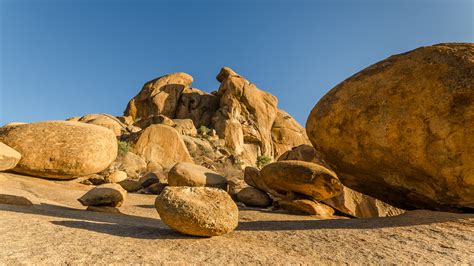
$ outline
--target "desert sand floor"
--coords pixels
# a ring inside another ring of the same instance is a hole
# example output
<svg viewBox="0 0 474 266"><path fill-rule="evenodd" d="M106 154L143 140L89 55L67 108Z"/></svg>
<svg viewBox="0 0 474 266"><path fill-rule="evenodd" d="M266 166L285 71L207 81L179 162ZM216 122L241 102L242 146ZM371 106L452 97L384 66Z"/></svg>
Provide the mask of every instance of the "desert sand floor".
<svg viewBox="0 0 474 266"><path fill-rule="evenodd" d="M91 187L68 181L51 181L11 174L0 174L0 194L24 196L33 202L34 206L20 206L0 204L0 264L23 264L134 263L262 263L266 264L311 263L436 263L444 264L461 263L474 263L474 214L458 214L424 211L412 211L397 217L366 219L349 219L340 217L330 220L322 220L315 217L289 215L254 209L240 209L240 225L235 232L222 236L210 238L199 238L177 234L161 222L153 204L155 196L151 195L130 194L121 210L124 214L108 214L87 211L75 200Z"/></svg>

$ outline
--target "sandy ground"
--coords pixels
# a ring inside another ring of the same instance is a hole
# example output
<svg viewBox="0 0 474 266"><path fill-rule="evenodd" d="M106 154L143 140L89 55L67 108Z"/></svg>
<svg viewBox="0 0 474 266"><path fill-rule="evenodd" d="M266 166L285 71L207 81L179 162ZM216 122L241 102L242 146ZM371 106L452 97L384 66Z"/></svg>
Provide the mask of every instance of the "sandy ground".
<svg viewBox="0 0 474 266"><path fill-rule="evenodd" d="M52 264L107 263L127 264L132 263L178 263L210 263L214 264L243 263L283 264L294 263L377 263L437 263L442 264L463 263L474 264L474 214L458 214L424 211L413 211L396 217L369 219L349 219L340 217L330 220L322 220L317 217L298 216L253 209L241 209L239 227L235 232L222 236L210 238L200 238L181 235L173 231L161 222L153 204L155 196L131 194L121 209L124 214L107 214L87 211L75 200L91 187L71 182L55 182L35 178L3 173L0 177L0 194L25 196L33 202L34 206L20 206L0 204L0 264Z"/></svg>

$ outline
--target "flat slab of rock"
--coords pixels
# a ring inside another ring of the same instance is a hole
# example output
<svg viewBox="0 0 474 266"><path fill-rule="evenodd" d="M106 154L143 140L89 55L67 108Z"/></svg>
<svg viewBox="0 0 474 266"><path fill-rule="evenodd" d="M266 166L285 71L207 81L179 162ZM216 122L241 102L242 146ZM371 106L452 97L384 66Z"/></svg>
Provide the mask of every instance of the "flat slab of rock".
<svg viewBox="0 0 474 266"><path fill-rule="evenodd" d="M96 187L92 189L77 200L83 205L86 206L101 206L120 207L125 199L128 192L118 184L108 184L104 184Z"/></svg>
<svg viewBox="0 0 474 266"><path fill-rule="evenodd" d="M27 198L21 196L4 194L0 194L0 204L4 204L22 206L30 206L34 204Z"/></svg>
<svg viewBox="0 0 474 266"><path fill-rule="evenodd" d="M35 176L62 179L71 179L80 176L85 176L100 172L109 166L115 159L117 155L117 141L115 135L109 130L99 126L76 122L60 121L48 121L1 128L0 129L0 141L16 150L23 156L13 171Z"/></svg>
<svg viewBox="0 0 474 266"><path fill-rule="evenodd" d="M330 198L339 195L342 191L343 187L336 175L331 171L322 166L312 163L300 161L293 161L281 161L268 164L260 171L262 178L267 187L281 193L290 192L294 192L309 196L318 201Z"/></svg>
<svg viewBox="0 0 474 266"><path fill-rule="evenodd" d="M208 237L221 235L232 231L238 226L238 209L236 205L229 195L221 189L205 187L166 187L156 199L155 206L163 222L173 229L181 233L191 235Z"/></svg>
<svg viewBox="0 0 474 266"><path fill-rule="evenodd" d="M15 167L20 160L22 155L15 150L1 142L0 143L0 171L10 170L11 169Z"/></svg>
<svg viewBox="0 0 474 266"><path fill-rule="evenodd" d="M220 188L224 190L227 190L228 183L227 179L223 176L213 171L202 166L191 163L182 162L177 164L171 168L168 174L168 182L170 186L189 186L194 187L203 186Z"/></svg>
<svg viewBox="0 0 474 266"><path fill-rule="evenodd" d="M309 116L306 127L308 135L315 148L320 151L344 184L352 189L379 199L394 206L406 209L424 209L454 211L474 211L474 43L449 43L423 47L401 54L392 56L365 69L342 82L326 94L316 105Z"/></svg>

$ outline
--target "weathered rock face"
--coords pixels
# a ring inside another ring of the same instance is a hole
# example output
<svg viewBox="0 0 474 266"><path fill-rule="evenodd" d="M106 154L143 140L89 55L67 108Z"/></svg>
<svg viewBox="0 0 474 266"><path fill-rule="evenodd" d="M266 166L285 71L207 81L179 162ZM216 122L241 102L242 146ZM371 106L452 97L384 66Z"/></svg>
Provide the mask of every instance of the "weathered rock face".
<svg viewBox="0 0 474 266"><path fill-rule="evenodd" d="M281 161L268 164L260 171L264 183L270 188L280 193L295 192L308 196L318 201L330 198L336 196L342 192L342 185L335 174L331 171L319 165L311 163L299 161Z"/></svg>
<svg viewBox="0 0 474 266"><path fill-rule="evenodd" d="M207 237L221 235L230 232L236 228L238 224L238 209L236 205L229 195L224 191L220 189L205 187L166 187L156 199L155 206L163 222L174 230L184 234Z"/></svg>
<svg viewBox="0 0 474 266"><path fill-rule="evenodd" d="M227 191L228 182L226 178L219 174L213 171L201 166L190 163L182 162L177 164L171 168L168 174L168 182L170 186L190 186L194 187L203 186L220 188Z"/></svg>
<svg viewBox="0 0 474 266"><path fill-rule="evenodd" d="M252 187L247 187L240 190L237 194L237 199L241 202L248 206L257 207L267 207L271 205L272 203L272 199L263 191L259 189Z"/></svg>
<svg viewBox="0 0 474 266"><path fill-rule="evenodd" d="M80 122L97 125L100 126L107 128L114 132L115 136L120 136L122 133L126 131L127 127L126 125L122 123L119 119L111 115L105 114L91 114L81 117L76 121ZM67 120L70 121L74 121L72 120Z"/></svg>
<svg viewBox="0 0 474 266"><path fill-rule="evenodd" d="M191 119L196 127L204 126L209 127L211 126L212 118L219 106L219 99L214 95L203 92L201 90L194 88L185 88L181 96L176 112L176 118L181 119Z"/></svg>
<svg viewBox="0 0 474 266"><path fill-rule="evenodd" d="M0 141L17 150L22 156L21 160L13 170L20 173L44 177L63 179L69 179L81 176L85 176L100 172L109 166L115 159L117 155L117 141L115 136L112 131L99 126L86 124L77 122L57 121L47 121L3 128L0 129Z"/></svg>
<svg viewBox="0 0 474 266"><path fill-rule="evenodd" d="M382 217L399 215L405 212L404 210L394 207L379 200L369 196L363 194L353 190L345 186L342 193L338 196L322 201L326 204L338 210L343 213L359 218L365 218Z"/></svg>
<svg viewBox="0 0 474 266"><path fill-rule="evenodd" d="M170 167L179 162L193 162L185 145L179 133L173 128L163 125L151 125L142 131L134 146L134 151L143 157L148 161L154 161L159 163L165 167Z"/></svg>
<svg viewBox="0 0 474 266"><path fill-rule="evenodd" d="M213 125L216 130L219 137L224 138L229 135L227 127L233 127L232 131L242 131L230 134L236 136L242 134L245 143L254 145L259 148L259 154L264 154L269 156L273 156L273 150L271 132L272 126L277 114L277 98L270 94L259 89L254 85L228 68L223 68L216 78L222 83L216 95L220 98L220 103L219 108L213 117ZM235 126L236 123L241 124L241 129ZM235 153L239 154L240 150L236 149ZM236 122L229 123L228 120ZM236 148L240 145L235 145Z"/></svg>
<svg viewBox="0 0 474 266"><path fill-rule="evenodd" d="M324 96L313 109L307 121L307 133L315 148L320 151L345 185L363 193L380 199L395 206L408 209L427 209L456 211L474 208L474 44L441 44L433 46L419 48L410 52L390 57L365 69L341 83Z"/></svg>
<svg viewBox="0 0 474 266"><path fill-rule="evenodd" d="M274 151L274 157L276 158L285 152L297 146L304 144L311 144L306 134L305 128L300 125L296 120L283 110L279 109L271 130L271 134L273 143Z"/></svg>
<svg viewBox="0 0 474 266"><path fill-rule="evenodd" d="M1 142L0 143L0 171L3 171L11 169L15 167L21 158L21 154L19 153L15 150Z"/></svg>
<svg viewBox="0 0 474 266"><path fill-rule="evenodd" d="M193 80L192 76L185 73L175 73L163 76L148 82L144 85L142 89L129 103L125 111L125 116L130 116L135 120L142 118L146 118L153 115L164 115L170 118L174 118L178 104L178 101L184 89L189 88Z"/></svg>
<svg viewBox="0 0 474 266"><path fill-rule="evenodd" d="M127 191L123 189L120 185L116 184L103 184L92 189L85 194L80 198L78 200L82 205L87 206L101 206L120 207L125 199L127 194Z"/></svg>

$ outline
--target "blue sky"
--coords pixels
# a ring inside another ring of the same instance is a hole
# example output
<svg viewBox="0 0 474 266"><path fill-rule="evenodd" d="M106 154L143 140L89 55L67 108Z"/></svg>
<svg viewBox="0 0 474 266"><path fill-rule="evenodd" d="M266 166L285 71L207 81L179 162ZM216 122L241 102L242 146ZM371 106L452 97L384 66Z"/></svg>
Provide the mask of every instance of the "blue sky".
<svg viewBox="0 0 474 266"><path fill-rule="evenodd" d="M140 89L144 82L165 74L180 71L190 73L194 78L194 87L210 92L219 88L215 77L221 66L229 66L262 89L278 96L280 106L304 124L311 109L326 92L343 80L367 66L392 55L422 46L443 42L474 42L474 1L466 0L337 1L273 1L267 0L255 1L139 1L124 1L98 0L92 1L0 0L0 124L15 121L29 122L43 120L59 119L91 113L108 113L121 116L127 103Z"/></svg>

